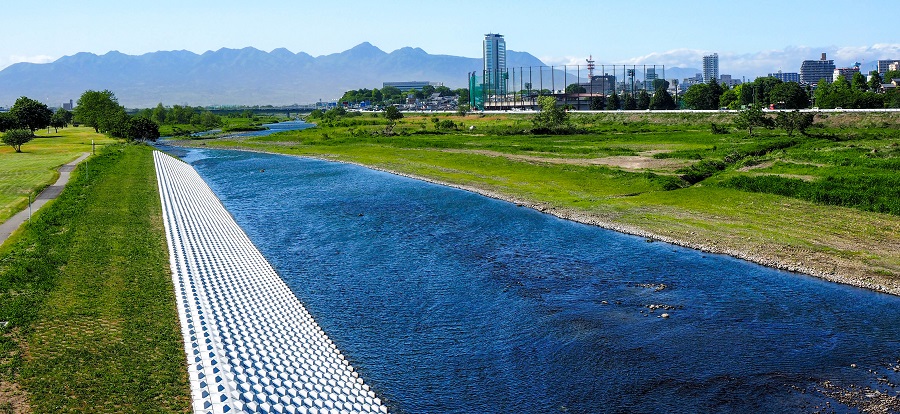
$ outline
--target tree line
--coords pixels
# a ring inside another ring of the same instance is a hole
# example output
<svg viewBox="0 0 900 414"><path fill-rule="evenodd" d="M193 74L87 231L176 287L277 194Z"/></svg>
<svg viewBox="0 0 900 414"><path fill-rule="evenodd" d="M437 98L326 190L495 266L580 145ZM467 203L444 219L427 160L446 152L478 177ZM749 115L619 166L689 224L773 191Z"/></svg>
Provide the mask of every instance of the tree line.
<svg viewBox="0 0 900 414"><path fill-rule="evenodd" d="M71 112L61 108L54 112L45 104L24 96L18 99L7 113L0 113L0 132L3 132L2 142L13 147L16 152L21 152L21 146L34 138L34 132L39 129L54 127L57 131L67 126L72 122L74 116Z"/></svg>
<svg viewBox="0 0 900 414"><path fill-rule="evenodd" d="M351 90L344 93L340 100L341 103L352 104L358 104L362 102L368 102L372 105L384 105L401 104L406 103L407 95L412 95L417 99L424 99L434 93L439 93L441 97L452 96L459 96L460 103L464 104L468 102L468 89L464 88L453 90L445 86L438 86L426 85L420 90L411 90L404 92L398 88L391 86L387 86L381 89L371 89L364 88L356 90Z"/></svg>
<svg viewBox="0 0 900 414"><path fill-rule="evenodd" d="M154 108L148 108L138 111L135 116L147 118L159 125L187 125L200 126L210 129L218 127L222 125L222 120L220 116L214 114L209 110L202 107L197 107L174 105L170 107L166 107L161 102ZM245 111L250 113L250 117L252 117L252 111Z"/></svg>
<svg viewBox="0 0 900 414"><path fill-rule="evenodd" d="M131 140L148 140L155 141L159 136L159 125L147 117L141 116L131 116L127 114L124 107L119 104L114 94L109 90L99 91L88 90L84 92L78 100L77 105L72 112L59 108L55 113L45 104L24 96L19 98L7 113L0 113L0 132L3 132L2 142L13 147L16 152L21 152L21 146L33 139L35 130L46 128L64 128L71 124L81 124L94 128L95 132L108 134L113 137Z"/></svg>
<svg viewBox="0 0 900 414"><path fill-rule="evenodd" d="M813 106L824 109L843 108L873 109L878 108L900 108L900 92L895 89L882 92L881 87L882 80L877 71L872 71L872 81L867 81L865 76L860 73L855 73L851 82L842 76L831 83L821 79L814 90L811 85L801 85L796 82L784 82L774 77L761 77L749 82L730 88L726 85L720 85L714 79L708 83L696 84L690 87L683 96L683 105L690 109L711 110L723 108L732 109L741 109L753 105L761 107L773 106L778 109L804 109ZM886 73L885 79L900 78L900 71Z"/></svg>

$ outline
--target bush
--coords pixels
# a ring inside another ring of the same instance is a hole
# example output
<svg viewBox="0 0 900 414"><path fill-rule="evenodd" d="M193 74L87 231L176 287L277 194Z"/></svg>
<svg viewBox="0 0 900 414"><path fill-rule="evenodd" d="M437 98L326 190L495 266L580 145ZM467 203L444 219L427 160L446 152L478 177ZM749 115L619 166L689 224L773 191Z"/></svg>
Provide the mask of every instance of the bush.
<svg viewBox="0 0 900 414"><path fill-rule="evenodd" d="M715 123L711 123L711 132L714 134L729 134L729 131L727 127L723 126L721 126Z"/></svg>

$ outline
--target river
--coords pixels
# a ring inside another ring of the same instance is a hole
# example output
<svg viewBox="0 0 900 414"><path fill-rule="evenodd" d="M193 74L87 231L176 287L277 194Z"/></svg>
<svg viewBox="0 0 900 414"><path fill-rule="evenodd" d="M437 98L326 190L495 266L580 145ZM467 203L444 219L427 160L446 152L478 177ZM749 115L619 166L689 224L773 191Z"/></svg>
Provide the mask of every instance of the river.
<svg viewBox="0 0 900 414"><path fill-rule="evenodd" d="M341 350L395 413L707 412L858 412L835 397L838 391L855 392L862 402L877 391L896 397L900 366L900 325L896 321L900 298L772 269L728 257L706 253L575 223L472 193L345 164L285 156L233 151L167 148L192 164Z"/></svg>

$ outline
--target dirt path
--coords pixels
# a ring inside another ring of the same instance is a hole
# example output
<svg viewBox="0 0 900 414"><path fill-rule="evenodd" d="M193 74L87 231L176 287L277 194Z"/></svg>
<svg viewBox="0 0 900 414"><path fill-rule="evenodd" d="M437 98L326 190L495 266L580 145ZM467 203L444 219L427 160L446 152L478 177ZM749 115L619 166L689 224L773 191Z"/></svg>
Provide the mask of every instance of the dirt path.
<svg viewBox="0 0 900 414"><path fill-rule="evenodd" d="M586 166L597 165L609 166L633 171L656 170L668 170L672 171L693 164L694 161L668 158L658 159L652 156L654 152L643 153L633 156L614 156L595 158L572 158L544 157L529 155L511 154L487 150L465 150L451 149L444 152L479 154L494 157L503 157L511 160L535 163L565 164Z"/></svg>

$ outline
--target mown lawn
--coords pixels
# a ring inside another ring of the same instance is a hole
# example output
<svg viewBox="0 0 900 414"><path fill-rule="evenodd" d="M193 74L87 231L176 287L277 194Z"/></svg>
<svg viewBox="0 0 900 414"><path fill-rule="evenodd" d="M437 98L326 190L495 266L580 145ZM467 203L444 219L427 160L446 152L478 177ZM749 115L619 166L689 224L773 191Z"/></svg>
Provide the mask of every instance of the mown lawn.
<svg viewBox="0 0 900 414"><path fill-rule="evenodd" d="M46 130L36 131L36 138L22 146L22 153L15 153L12 147L6 145L0 146L0 222L5 221L27 206L29 194L36 196L40 190L54 182L58 177L58 167L75 159L85 152L91 152L91 140L98 148L116 141L101 134L94 133L93 128L81 127L69 127L48 134Z"/></svg>
<svg viewBox="0 0 900 414"><path fill-rule="evenodd" d="M105 147L89 160L90 175L82 174L87 164L80 165L63 194L45 207L0 249L0 320L10 322L0 338L0 379L19 405L25 396L33 412L189 412L190 397L183 346L169 271L167 251L151 150L148 146L119 144ZM11 402L0 410L14 408Z"/></svg>

